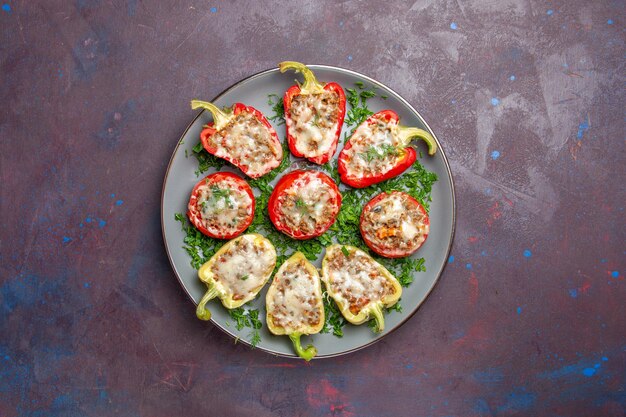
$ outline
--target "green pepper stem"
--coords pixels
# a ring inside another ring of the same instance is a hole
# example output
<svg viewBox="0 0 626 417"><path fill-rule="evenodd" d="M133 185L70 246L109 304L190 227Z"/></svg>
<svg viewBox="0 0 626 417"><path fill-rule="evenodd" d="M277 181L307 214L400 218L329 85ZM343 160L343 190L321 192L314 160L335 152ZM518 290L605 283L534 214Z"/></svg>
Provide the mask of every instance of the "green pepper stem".
<svg viewBox="0 0 626 417"><path fill-rule="evenodd" d="M437 149L437 144L435 140L431 134L424 130L418 128L412 127L398 126L398 136L401 142L406 146L410 143L413 138L423 139L428 145L428 155L434 155Z"/></svg>
<svg viewBox="0 0 626 417"><path fill-rule="evenodd" d="M289 337L291 340L298 355L307 361L310 361L317 353L316 348L312 345L308 345L306 349L303 349L301 343L300 339L302 334L297 332L289 335Z"/></svg>
<svg viewBox="0 0 626 417"><path fill-rule="evenodd" d="M191 108L193 109L202 108L208 110L212 114L214 122L215 129L220 130L228 124L232 117L232 111L224 111L222 110L212 103L198 100L191 100Z"/></svg>
<svg viewBox="0 0 626 417"><path fill-rule="evenodd" d="M301 63L292 61L286 61L279 63L279 68L282 74L287 70L291 69L303 74L304 78L304 82L301 87L301 94L309 94L320 93L324 91L323 85L318 82L313 72L305 65Z"/></svg>
<svg viewBox="0 0 626 417"><path fill-rule="evenodd" d="M376 332L382 332L384 329L384 317L382 309L381 304L377 303L371 307L370 312L374 317L376 324Z"/></svg>
<svg viewBox="0 0 626 417"><path fill-rule="evenodd" d="M211 317L211 313L206 307L206 303L217 296L218 292L216 288L211 285L200 301L197 307L196 313L197 317L201 320L208 321Z"/></svg>

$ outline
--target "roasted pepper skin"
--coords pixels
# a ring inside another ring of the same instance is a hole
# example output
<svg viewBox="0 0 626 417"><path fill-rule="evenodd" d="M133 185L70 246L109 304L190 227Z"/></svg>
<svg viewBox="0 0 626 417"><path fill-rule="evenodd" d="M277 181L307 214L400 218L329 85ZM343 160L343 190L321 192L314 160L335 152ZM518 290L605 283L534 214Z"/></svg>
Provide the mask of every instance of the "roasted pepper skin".
<svg viewBox="0 0 626 417"><path fill-rule="evenodd" d="M192 100L192 109L203 108L210 111L213 115L214 121L207 124L200 134L200 139L204 149L211 154L216 156L217 148L211 144L210 137L225 127L231 119L244 111L250 113L266 127L267 127L274 141L278 143L281 154L275 163L268 166L267 171L259 174L250 174L248 168L244 165L239 160L225 156L221 157L239 168L243 173L252 178L257 178L263 176L273 169L277 167L282 159L282 147L276 131L263 114L258 110L251 106L247 106L242 103L234 103L230 110L223 111L211 103L196 100Z"/></svg>
<svg viewBox="0 0 626 417"><path fill-rule="evenodd" d="M417 157L417 152L413 147L409 146L411 138L416 137L423 139L427 142L429 149L429 155L433 155L436 150L436 143L429 133L420 129L414 128L409 128L398 125L398 134L402 140L402 145L397 149L398 155L395 163L393 167L387 171L376 175L364 176L366 175L355 176L351 176L348 170L348 156L346 152L352 148L354 135L346 144L340 154L338 160L338 171L341 181L345 184L355 188L364 188L369 186L395 177L401 174L409 168L415 161ZM382 110L372 115L363 123L374 124L381 120L387 123L398 124L399 120L397 113L391 110Z"/></svg>
<svg viewBox="0 0 626 417"><path fill-rule="evenodd" d="M337 126L331 146L327 152L317 157L308 158L297 150L296 143L297 139L290 134L289 128L286 128L288 145L292 154L297 157L304 157L311 162L322 165L328 162L335 153L341 132L346 111L346 98L343 88L338 84L334 82L323 84L317 82L311 71L302 64L293 62L283 62L279 64L281 72L291 69L295 69L299 72L303 72L305 76L305 83L301 86L296 84L290 87L285 93L283 98L284 112L286 122L291 119L290 109L293 98L301 94L313 94L321 89L337 93L339 97L339 106Z"/></svg>
<svg viewBox="0 0 626 417"><path fill-rule="evenodd" d="M198 278L207 285L207 291L197 305L196 314L198 318L205 321L210 320L211 316L210 312L206 307L206 303L217 296L224 306L228 309L238 308L247 302L253 299L268 281L274 268L276 261L276 252L274 247L270 241L260 234L253 233L240 236L230 241L219 249L198 271ZM262 245L272 252L273 256L273 262L266 275L255 290L246 296L239 300L234 300L228 290L223 284L215 280L211 269L213 265L223 253L227 252L230 247L234 245L240 240L245 238L253 238L256 245Z"/></svg>
<svg viewBox="0 0 626 417"><path fill-rule="evenodd" d="M318 272L314 265L311 264L301 252L295 252L292 256L283 263L275 275L274 280L268 290L266 297L266 320L270 333L277 335L285 335L289 336L293 344L297 354L308 362L317 354L317 350L313 345L309 345L305 348L301 347L300 336L305 335L318 334L323 327L325 320L324 308L322 299L321 280ZM305 267L309 273L313 276L317 287L317 292L316 296L319 296L319 300L316 300L320 311L320 318L319 323L315 326L311 326L305 323L301 324L293 329L287 329L275 323L271 314L271 301L274 294L277 290L278 283L276 277L280 277L284 269L288 267L291 263L297 263L304 262Z"/></svg>
<svg viewBox="0 0 626 417"><path fill-rule="evenodd" d="M193 225L204 234L207 236L218 239L231 239L239 235L250 226L254 218L255 210L255 200L252 189L242 178L235 174L228 172L217 172L204 178L195 185L192 191L188 208L187 215ZM252 201L252 210L246 221L238 225L239 226L237 230L231 233L218 235L212 233L196 220L197 218L195 211L199 211L198 205L198 194L201 186L208 183L216 183L227 178L232 178L241 185Z"/></svg>
<svg viewBox="0 0 626 417"><path fill-rule="evenodd" d="M331 284L327 257L336 255L345 256L344 249L350 255L357 253L368 256L370 256L358 248L352 246L333 244L326 248L326 253L322 263L322 278L327 292L334 300L345 319L351 323L357 325L361 324L373 318L376 322L376 331L381 333L384 329L384 320L383 307L389 308L398 302L402 294L402 287L396 278L382 265L375 261L378 269L382 274L392 285L394 289L394 293L385 295L381 300L371 301L362 308L357 314L353 314L350 310L349 302L344 301L341 295L333 291Z"/></svg>

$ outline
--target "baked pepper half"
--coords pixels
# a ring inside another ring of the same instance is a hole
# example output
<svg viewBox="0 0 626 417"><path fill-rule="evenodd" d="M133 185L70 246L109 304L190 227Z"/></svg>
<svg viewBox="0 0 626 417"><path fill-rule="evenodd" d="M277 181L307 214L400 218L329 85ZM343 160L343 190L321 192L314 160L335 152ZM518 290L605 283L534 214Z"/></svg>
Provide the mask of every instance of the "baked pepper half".
<svg viewBox="0 0 626 417"><path fill-rule="evenodd" d="M254 298L270 278L276 263L277 258L275 248L269 240L260 234L245 234L228 242L213 255L210 260L203 265L198 272L199 279L207 285L207 291L198 304L196 312L198 319L207 320L211 319L211 313L206 307L207 302L217 297L227 309L233 309L241 306Z"/></svg>
<svg viewBox="0 0 626 417"><path fill-rule="evenodd" d="M301 73L304 77L304 83L291 86L284 94L284 109L288 146L293 155L297 157L303 157L314 163L322 165L328 162L332 157L336 150L346 111L346 99L345 94L341 86L335 82L325 83L318 82L312 71L305 64L289 61L279 63L280 71L294 70Z"/></svg>
<svg viewBox="0 0 626 417"><path fill-rule="evenodd" d="M416 150L409 145L414 137L424 140L428 146L428 154L433 155L437 149L437 143L430 133L418 128L399 125L399 116L393 110L383 110L372 115L357 128L341 152L338 159L338 172L342 182L355 188L363 188L400 175L414 163L417 155Z"/></svg>
<svg viewBox="0 0 626 417"><path fill-rule="evenodd" d="M306 258L301 252L297 252L283 263L275 275L266 296L267 325L270 332L276 335L288 335L291 340L298 355L307 361L311 360L317 353L316 347L310 345L303 349L300 340L301 336L319 333L323 326L325 318L320 277L316 268Z"/></svg>
<svg viewBox="0 0 626 417"><path fill-rule="evenodd" d="M401 286L395 277L382 265L377 262L365 252L353 246L334 244L326 248L326 253L322 263L322 279L329 295L333 298L342 314L348 321L356 325L362 324L372 318L376 321L376 332L384 331L384 322L383 307L391 307L398 301L402 293Z"/></svg>
<svg viewBox="0 0 626 417"><path fill-rule="evenodd" d="M243 173L252 178L259 178L279 166L283 155L282 146L275 130L261 112L254 108L237 102L229 109L221 109L211 103L192 99L191 104L192 109L202 108L209 111L213 116L213 122L207 124L200 134L200 139L203 146L209 153L226 160L240 169Z"/></svg>

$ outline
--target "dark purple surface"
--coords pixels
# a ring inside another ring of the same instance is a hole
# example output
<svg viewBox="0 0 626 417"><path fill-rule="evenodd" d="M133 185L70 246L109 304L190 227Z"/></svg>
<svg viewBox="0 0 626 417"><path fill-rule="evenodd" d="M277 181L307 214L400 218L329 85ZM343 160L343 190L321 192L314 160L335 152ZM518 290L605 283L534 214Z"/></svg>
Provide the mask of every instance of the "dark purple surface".
<svg viewBox="0 0 626 417"><path fill-rule="evenodd" d="M477 0L394 2L303 2L289 6L266 2L81 1L0 1L0 99L0 210L0 416L167 416L184 415L327 416L489 416L493 415L622 416L626 408L626 358L624 230L624 55L624 1ZM372 76L399 92L422 113L441 141L451 161L457 189L457 233L449 265L428 301L406 325L378 344L348 356L309 364L277 358L236 344L215 328L194 318L194 310L169 268L161 237L159 205L164 171L177 140L195 113L189 109L190 98L209 99L238 80L287 59L345 67Z"/></svg>

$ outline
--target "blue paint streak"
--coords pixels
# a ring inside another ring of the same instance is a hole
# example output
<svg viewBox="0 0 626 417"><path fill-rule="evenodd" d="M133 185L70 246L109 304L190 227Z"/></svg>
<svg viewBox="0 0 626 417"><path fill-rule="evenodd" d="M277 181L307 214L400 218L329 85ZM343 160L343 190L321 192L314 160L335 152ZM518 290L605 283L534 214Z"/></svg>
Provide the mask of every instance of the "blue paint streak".
<svg viewBox="0 0 626 417"><path fill-rule="evenodd" d="M612 19L608 19L607 22L608 25L612 25L614 23Z"/></svg>
<svg viewBox="0 0 626 417"><path fill-rule="evenodd" d="M2 6L2 10L6 12L11 12L11 8L9 4L3 4Z"/></svg>
<svg viewBox="0 0 626 417"><path fill-rule="evenodd" d="M72 239L72 238L65 236L63 236L62 241L63 239L63 243L68 243L73 240Z"/></svg>
<svg viewBox="0 0 626 417"><path fill-rule="evenodd" d="M522 307L520 306L518 306L516 312L517 310L517 314L520 315L522 312Z"/></svg>
<svg viewBox="0 0 626 417"><path fill-rule="evenodd" d="M551 9L550 9L549 10L548 9L546 13L549 17L550 16L555 12Z"/></svg>
<svg viewBox="0 0 626 417"><path fill-rule="evenodd" d="M531 408L535 405L537 397L535 393L528 392L523 388L518 388L509 394L507 398L507 402L503 405L498 407L498 412L523 411Z"/></svg>
<svg viewBox="0 0 626 417"><path fill-rule="evenodd" d="M98 222L99 228L104 228L106 225L106 221L102 219L99 219L99 224Z"/></svg>
<svg viewBox="0 0 626 417"><path fill-rule="evenodd" d="M466 269L470 270L472 269L472 265L471 263L467 263L466 265Z"/></svg>
<svg viewBox="0 0 626 417"><path fill-rule="evenodd" d="M575 298L577 298L578 294L578 293L577 289L573 288L575 289L570 289L568 290L570 297Z"/></svg>
<svg viewBox="0 0 626 417"><path fill-rule="evenodd" d="M84 288L89 288L90 287L90 283L86 282L84 284Z"/></svg>
<svg viewBox="0 0 626 417"><path fill-rule="evenodd" d="M532 256L532 252L528 249L525 249L523 253L524 257L529 258Z"/></svg>
<svg viewBox="0 0 626 417"><path fill-rule="evenodd" d="M88 217L85 219L86 223L91 223L92 220L91 217Z"/></svg>
<svg viewBox="0 0 626 417"><path fill-rule="evenodd" d="M500 102L500 100L498 98L494 97L491 99L491 103L493 106L497 106Z"/></svg>
<svg viewBox="0 0 626 417"><path fill-rule="evenodd" d="M504 376L503 371L499 368L488 368L482 371L477 371L472 374L475 380L483 384L498 384L504 380Z"/></svg>
<svg viewBox="0 0 626 417"><path fill-rule="evenodd" d="M115 204L118 206L122 205L123 204L123 200L119 199L121 200L117 200Z"/></svg>
<svg viewBox="0 0 626 417"><path fill-rule="evenodd" d="M613 279L614 277L616 280L619 276L619 272L617 271L612 271L611 275Z"/></svg>
<svg viewBox="0 0 626 417"><path fill-rule="evenodd" d="M583 122L579 124L577 135L578 140L583 138L584 131L585 133L590 127L588 117Z"/></svg>
<svg viewBox="0 0 626 417"><path fill-rule="evenodd" d="M596 374L597 370L593 368L585 368L582 372L584 376L590 377Z"/></svg>
<svg viewBox="0 0 626 417"><path fill-rule="evenodd" d="M455 258L454 255L450 255L448 259L448 263L453 263Z"/></svg>
<svg viewBox="0 0 626 417"><path fill-rule="evenodd" d="M217 12L217 8L215 7L211 7L210 11L212 12L210 13L215 13Z"/></svg>
<svg viewBox="0 0 626 417"><path fill-rule="evenodd" d="M497 160L500 156L500 152L496 150L495 150L491 153L491 157L493 160Z"/></svg>
<svg viewBox="0 0 626 417"><path fill-rule="evenodd" d="M454 22L453 21L450 25L450 28L453 30L457 30L458 28L457 24Z"/></svg>

